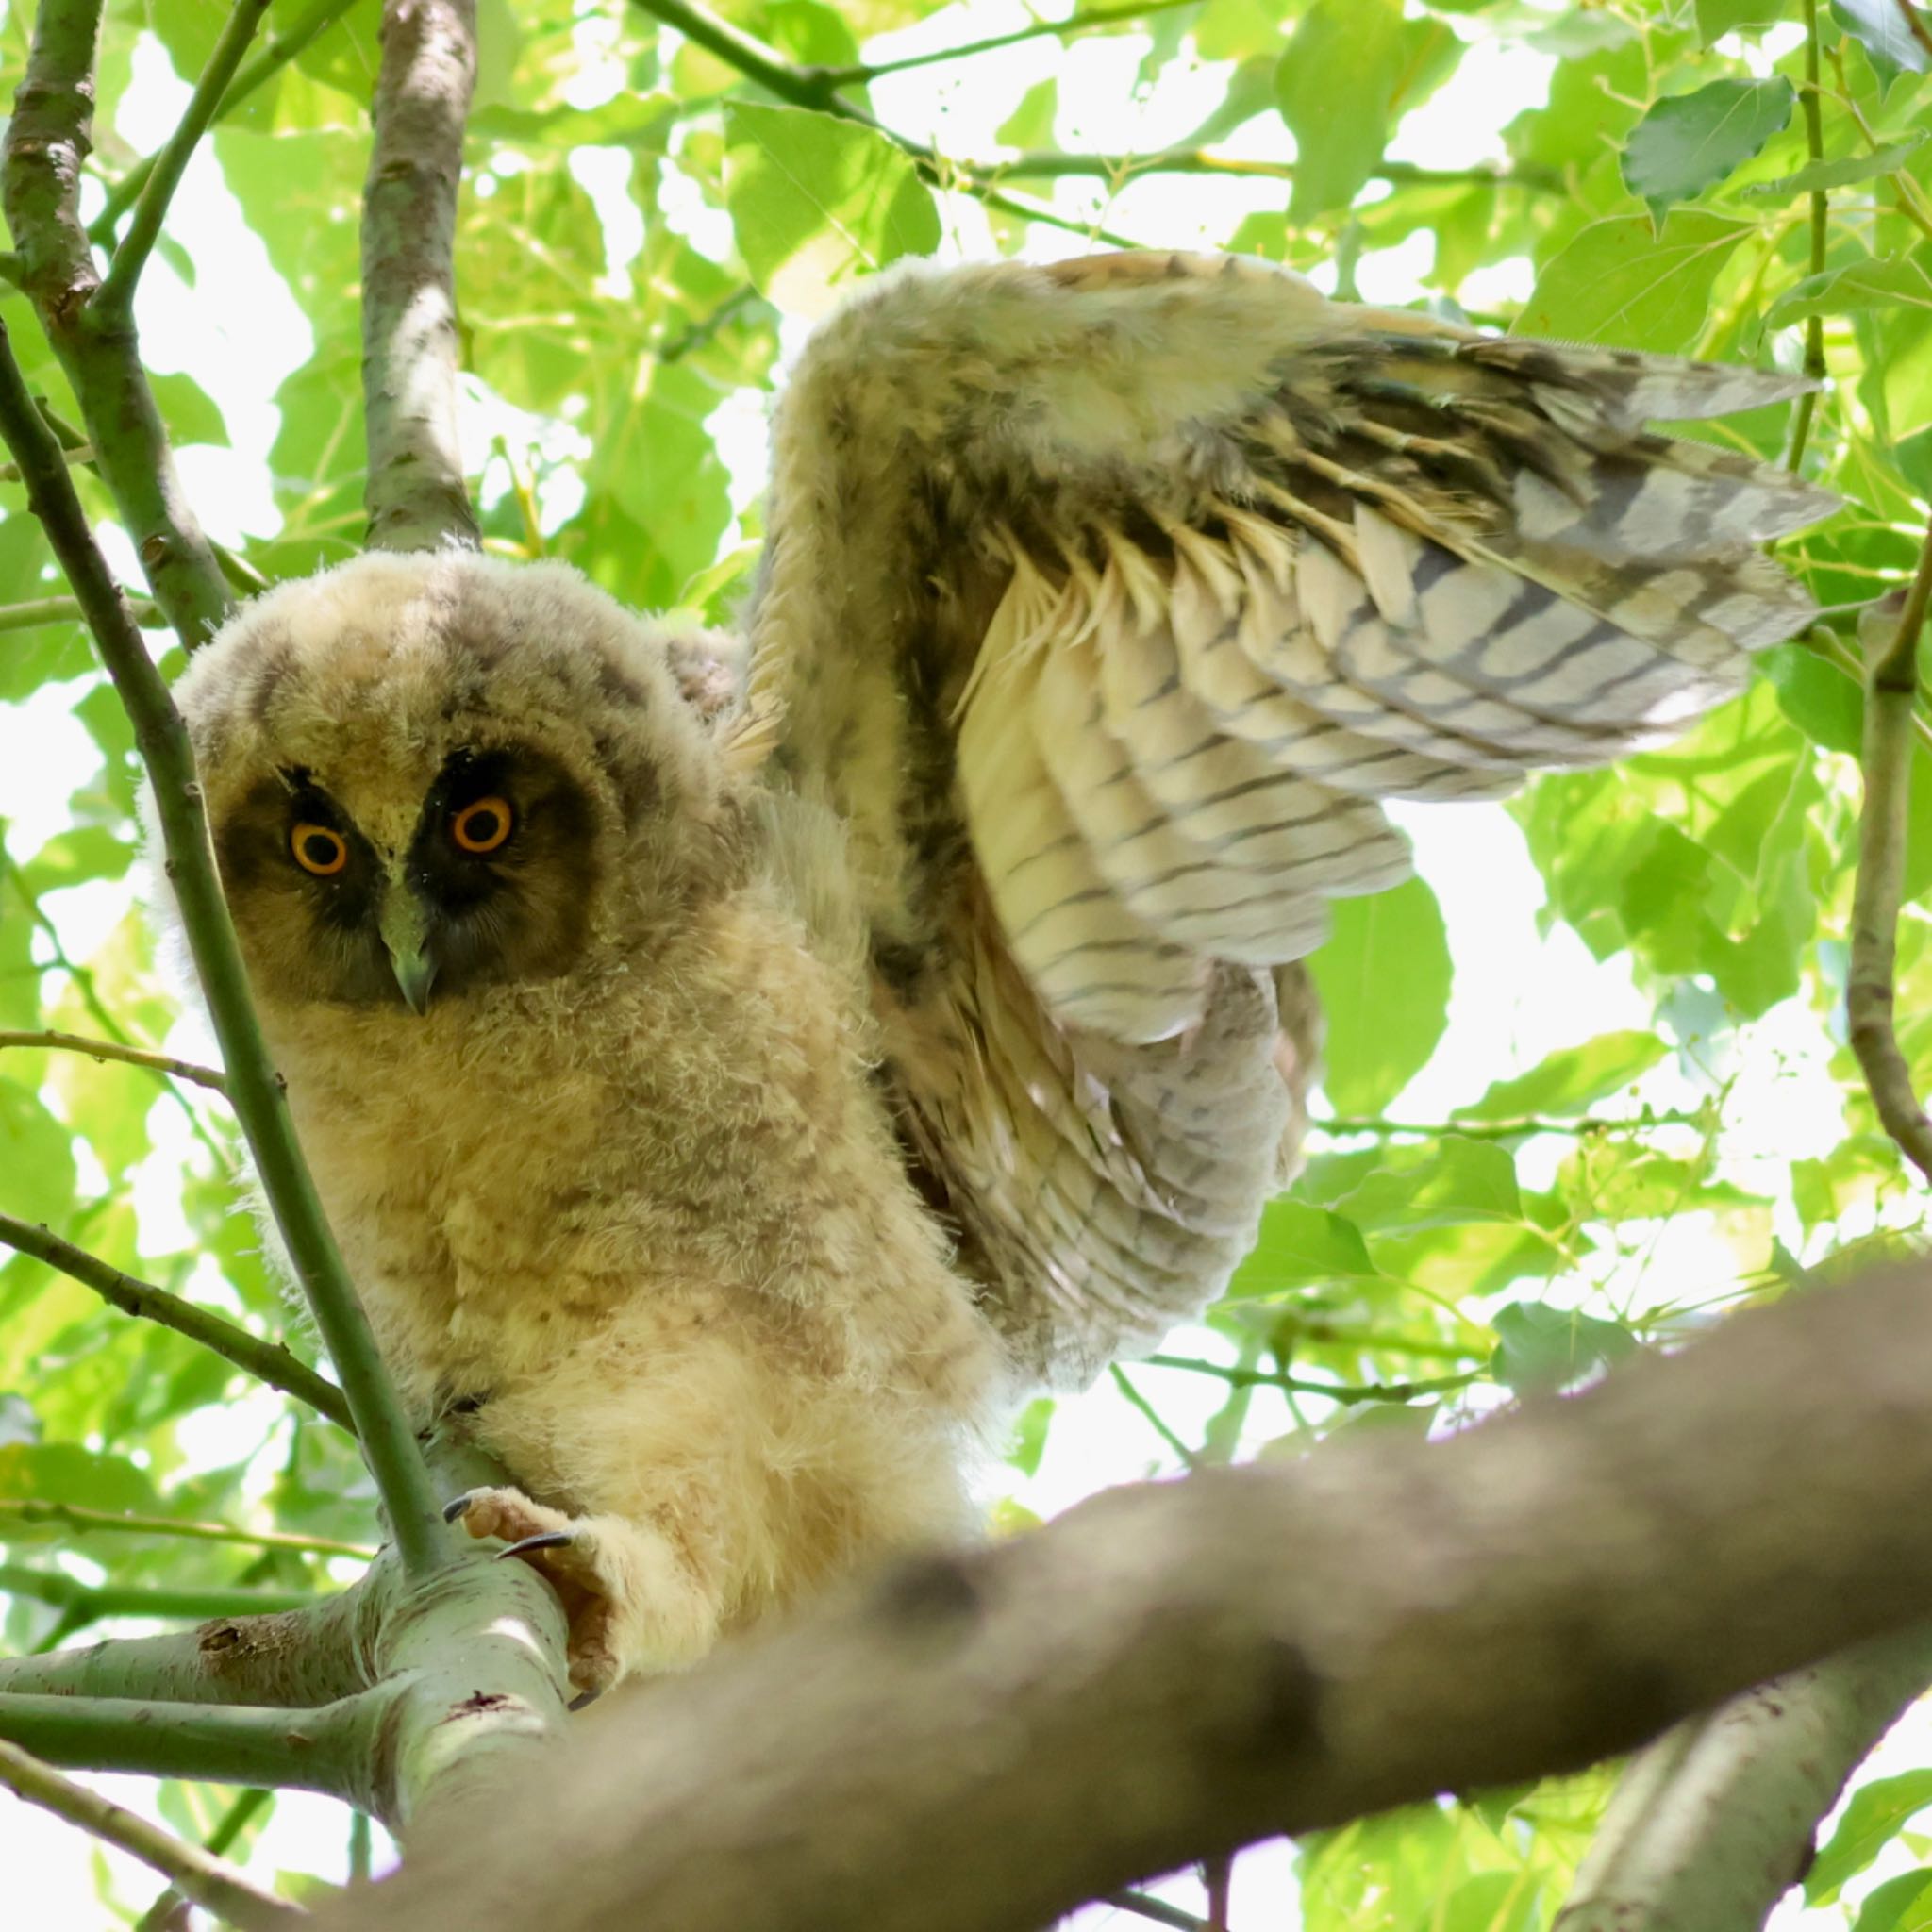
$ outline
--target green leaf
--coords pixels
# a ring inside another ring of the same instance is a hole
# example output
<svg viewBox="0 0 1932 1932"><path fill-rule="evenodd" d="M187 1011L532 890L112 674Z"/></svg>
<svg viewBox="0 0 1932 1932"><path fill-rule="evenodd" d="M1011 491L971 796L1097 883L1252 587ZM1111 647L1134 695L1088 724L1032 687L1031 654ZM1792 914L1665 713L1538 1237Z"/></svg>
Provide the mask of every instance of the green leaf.
<svg viewBox="0 0 1932 1932"><path fill-rule="evenodd" d="M1903 306L1932 309L1932 280L1916 261L1903 258L1876 258L1804 278L1774 303L1766 317L1767 326L1781 327L1813 315L1834 315Z"/></svg>
<svg viewBox="0 0 1932 1932"><path fill-rule="evenodd" d="M1300 21L1276 70L1276 94L1281 115L1296 138L1297 158L1288 215L1293 224L1347 207L1373 175L1402 115L1426 96L1455 65L1460 43L1442 22L1406 20L1399 0L1316 0Z"/></svg>
<svg viewBox="0 0 1932 1932"><path fill-rule="evenodd" d="M1554 1052L1526 1074L1493 1083L1474 1104L1455 1109L1455 1119L1476 1121L1510 1120L1525 1116L1563 1116L1586 1112L1591 1103L1627 1085L1667 1056L1666 1043L1655 1034L1625 1031L1601 1035L1578 1046Z"/></svg>
<svg viewBox="0 0 1932 1932"><path fill-rule="evenodd" d="M1057 78L1048 77L1028 89L1014 110L995 132L995 139L1004 145L1024 149L1044 148L1052 144L1058 106Z"/></svg>
<svg viewBox="0 0 1932 1932"><path fill-rule="evenodd" d="M157 1513L160 1507L154 1488L147 1476L125 1457L92 1453L74 1443L16 1444L0 1445L0 1497L8 1500L42 1500L112 1511Z"/></svg>
<svg viewBox="0 0 1932 1932"><path fill-rule="evenodd" d="M1755 231L1752 225L1700 210L1677 209L1657 230L1646 215L1611 217L1589 224L1544 267L1511 332L1525 335L1680 353L1692 347L1702 330L1715 280L1740 240Z"/></svg>
<svg viewBox="0 0 1932 1932"><path fill-rule="evenodd" d="M1719 80L1688 93L1656 101L1628 139L1622 160L1623 175L1631 192L1646 202L1658 222L1673 203L1692 199L1754 157L1790 122L1796 92L1782 76L1760 80Z"/></svg>
<svg viewBox="0 0 1932 1932"><path fill-rule="evenodd" d="M1495 1379L1519 1393L1537 1389L1567 1387L1596 1368L1628 1357L1637 1347L1628 1331L1618 1324L1541 1303L1518 1303L1501 1310L1491 1322L1499 1341L1491 1365Z"/></svg>
<svg viewBox="0 0 1932 1932"><path fill-rule="evenodd" d="M1285 1289L1357 1276L1374 1276L1377 1273L1358 1227L1347 1217L1283 1196L1272 1201L1265 1211L1257 1246L1238 1270L1226 1292L1230 1299L1268 1294Z"/></svg>
<svg viewBox="0 0 1932 1932"><path fill-rule="evenodd" d="M1932 62L1901 16L1898 0L1831 0L1831 18L1862 44L1880 78L1888 81L1903 70L1924 72Z"/></svg>
<svg viewBox="0 0 1932 1932"><path fill-rule="evenodd" d="M1489 1220L1521 1221L1522 1208L1512 1155L1498 1143L1448 1134L1430 1145L1420 1160L1395 1158L1335 1204L1356 1224L1376 1235Z"/></svg>
<svg viewBox="0 0 1932 1932"><path fill-rule="evenodd" d="M1775 689L1781 711L1812 741L1826 748L1857 756L1862 739L1863 693L1856 680L1834 661L1797 643L1786 643L1758 654L1755 661Z"/></svg>
<svg viewBox="0 0 1932 1932"><path fill-rule="evenodd" d="M817 113L734 103L726 114L725 194L741 250L755 284L781 306L821 308L836 287L904 256L930 254L941 236L937 208L908 157L881 135Z"/></svg>
<svg viewBox="0 0 1932 1932"><path fill-rule="evenodd" d="M1029 1477L1036 1474L1042 1455L1056 1407L1053 1397L1041 1396L1029 1403L1017 1419L1013 1426L1011 1442L1006 1457L1007 1462Z"/></svg>
<svg viewBox="0 0 1932 1932"><path fill-rule="evenodd" d="M219 407L192 378L182 373L150 376L150 383L174 445L201 443L228 448L231 441Z"/></svg>
<svg viewBox="0 0 1932 1932"><path fill-rule="evenodd" d="M1429 1058L1445 1024L1452 970L1441 916L1431 889L1414 878L1388 891L1338 902L1330 938L1308 961L1328 1023L1322 1081L1333 1109L1343 1116L1374 1114L1391 1101Z"/></svg>
<svg viewBox="0 0 1932 1932"><path fill-rule="evenodd" d="M1906 1873L1875 1888L1864 1899L1851 1932L1932 1932L1932 1878L1922 1869Z"/></svg>
<svg viewBox="0 0 1932 1932"><path fill-rule="evenodd" d="M1752 184L1739 191L1741 196L1784 200L1804 192L1831 190L1895 173L1932 134L1932 129L1912 129L1903 139L1865 154L1855 154L1836 159L1815 162L1792 174L1770 181Z"/></svg>
<svg viewBox="0 0 1932 1932"><path fill-rule="evenodd" d="M1738 28L1776 24L1787 16L1787 0L1696 0L1695 14L1700 42L1707 47L1725 34Z"/></svg>
<svg viewBox="0 0 1932 1932"><path fill-rule="evenodd" d="M1910 1820L1932 1804L1932 1767L1869 1781L1854 1793L1831 1837L1805 1876L1804 1890L1807 1905L1830 1904L1846 1881L1866 1868Z"/></svg>
<svg viewBox="0 0 1932 1932"><path fill-rule="evenodd" d="M0 1201L8 1210L31 1221L55 1221L63 1213L73 1199L75 1182L75 1166L68 1133L33 1093L12 1080L0 1078Z"/></svg>

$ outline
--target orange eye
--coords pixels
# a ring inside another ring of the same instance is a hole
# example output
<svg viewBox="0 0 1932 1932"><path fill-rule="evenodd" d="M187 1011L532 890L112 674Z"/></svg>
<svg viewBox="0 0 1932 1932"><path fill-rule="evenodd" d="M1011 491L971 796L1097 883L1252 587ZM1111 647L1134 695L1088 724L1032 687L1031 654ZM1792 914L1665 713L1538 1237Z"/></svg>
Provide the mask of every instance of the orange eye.
<svg viewBox="0 0 1932 1932"><path fill-rule="evenodd" d="M346 865L349 854L345 840L335 829L311 822L298 822L291 832L291 849L296 862L312 874L327 876L341 873Z"/></svg>
<svg viewBox="0 0 1932 1932"><path fill-rule="evenodd" d="M500 796L491 795L473 802L456 814L451 823L452 836L459 849L475 855L488 854L500 848L508 838L513 825L513 814L508 802Z"/></svg>

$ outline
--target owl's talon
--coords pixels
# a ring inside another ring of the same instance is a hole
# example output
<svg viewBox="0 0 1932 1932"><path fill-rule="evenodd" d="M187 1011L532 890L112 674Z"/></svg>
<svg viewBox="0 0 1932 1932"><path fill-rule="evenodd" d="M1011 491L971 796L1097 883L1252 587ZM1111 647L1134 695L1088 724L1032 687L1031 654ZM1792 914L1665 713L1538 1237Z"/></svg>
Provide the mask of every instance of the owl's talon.
<svg viewBox="0 0 1932 1932"><path fill-rule="evenodd" d="M467 1514L479 1493L475 1490L462 1492L445 1504L441 1510L442 1520L447 1524L453 1524Z"/></svg>
<svg viewBox="0 0 1932 1932"><path fill-rule="evenodd" d="M524 1556L536 1551L571 1546L576 1540L575 1532L567 1530L552 1530L525 1537L497 1553L497 1560Z"/></svg>

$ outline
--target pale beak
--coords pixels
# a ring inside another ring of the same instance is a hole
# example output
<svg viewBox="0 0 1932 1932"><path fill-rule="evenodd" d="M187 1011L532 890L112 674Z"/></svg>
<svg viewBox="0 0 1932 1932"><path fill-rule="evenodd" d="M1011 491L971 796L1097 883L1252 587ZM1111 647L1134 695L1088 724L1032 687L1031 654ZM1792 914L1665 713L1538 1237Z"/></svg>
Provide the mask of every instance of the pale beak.
<svg viewBox="0 0 1932 1932"><path fill-rule="evenodd" d="M396 876L386 881L378 921L378 931L391 958L395 978L408 1007L419 1016L425 1014L437 966L427 951L428 918L419 898Z"/></svg>

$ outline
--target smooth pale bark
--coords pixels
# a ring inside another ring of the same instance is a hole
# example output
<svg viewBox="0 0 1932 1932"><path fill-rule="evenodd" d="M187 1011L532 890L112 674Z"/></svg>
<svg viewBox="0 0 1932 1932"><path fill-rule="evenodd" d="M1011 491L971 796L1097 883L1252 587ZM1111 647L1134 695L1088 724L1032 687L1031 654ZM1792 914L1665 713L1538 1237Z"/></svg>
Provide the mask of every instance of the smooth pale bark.
<svg viewBox="0 0 1932 1932"><path fill-rule="evenodd" d="M1564 1771L1627 1748L1757 1682L1924 1617L1932 1570L1932 1269L1748 1313L1676 1358L1641 1363L1579 1399L1545 1401L1443 1444L1360 1438L1292 1466L1223 1471L1108 1494L1000 1549L908 1566L869 1592L599 1711L541 1789L517 1790L514 1832L425 1834L399 1876L322 1920L336 1926L503 1932L530 1923L536 1882L546 1932L658 1924L717 1932L1024 1932L1146 1872L1412 1800Z"/></svg>

